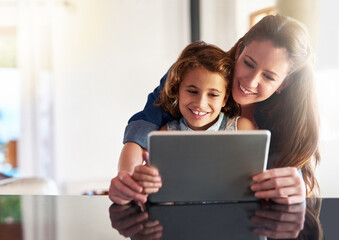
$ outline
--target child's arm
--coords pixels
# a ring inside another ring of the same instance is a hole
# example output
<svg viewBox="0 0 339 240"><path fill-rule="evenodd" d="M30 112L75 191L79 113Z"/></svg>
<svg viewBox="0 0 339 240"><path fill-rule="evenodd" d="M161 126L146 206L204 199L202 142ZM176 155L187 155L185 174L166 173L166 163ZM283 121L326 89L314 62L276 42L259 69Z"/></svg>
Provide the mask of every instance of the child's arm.
<svg viewBox="0 0 339 240"><path fill-rule="evenodd" d="M237 129L240 130L253 130L257 129L257 128L254 123L250 120L246 118L242 117L240 117L237 122Z"/></svg>
<svg viewBox="0 0 339 240"><path fill-rule="evenodd" d="M118 166L118 171L126 171L132 173L134 170L135 166L142 164L144 160L143 159L143 153L145 150L137 144L133 142L127 142L124 146L121 152L119 161Z"/></svg>
<svg viewBox="0 0 339 240"><path fill-rule="evenodd" d="M122 149L119 161L118 170L118 175L111 180L111 184L109 190L109 198L114 202L118 204L126 204L133 200L140 202L146 202L147 198L147 195L143 193L143 189L131 176L134 170L135 166L143 164L143 155L144 149L137 144L132 142L127 142Z"/></svg>
<svg viewBox="0 0 339 240"><path fill-rule="evenodd" d="M139 185L143 187L143 193L148 194L154 193L158 191L162 184L161 178L157 169L148 165L137 165L134 169L132 177L135 181L137 181ZM167 125L163 125L160 129L160 131L167 131ZM146 163L148 164L148 153L145 157Z"/></svg>

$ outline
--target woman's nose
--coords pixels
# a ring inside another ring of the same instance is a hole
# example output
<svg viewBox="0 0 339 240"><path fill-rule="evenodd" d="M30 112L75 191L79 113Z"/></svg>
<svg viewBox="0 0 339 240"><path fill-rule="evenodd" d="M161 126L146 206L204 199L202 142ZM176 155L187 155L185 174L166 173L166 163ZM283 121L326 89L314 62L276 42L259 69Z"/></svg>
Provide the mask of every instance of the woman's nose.
<svg viewBox="0 0 339 240"><path fill-rule="evenodd" d="M250 76L249 77L247 80L247 83L248 87L252 88L256 88L260 82L261 80L261 76L259 72L256 72L254 73Z"/></svg>

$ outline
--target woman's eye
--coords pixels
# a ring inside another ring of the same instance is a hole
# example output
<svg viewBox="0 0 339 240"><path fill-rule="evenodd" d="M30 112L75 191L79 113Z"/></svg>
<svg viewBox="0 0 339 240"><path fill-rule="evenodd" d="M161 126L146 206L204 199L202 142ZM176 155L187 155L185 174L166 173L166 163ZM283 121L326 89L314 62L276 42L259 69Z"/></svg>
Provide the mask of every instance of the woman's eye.
<svg viewBox="0 0 339 240"><path fill-rule="evenodd" d="M254 68L254 66L249 62L245 60L244 61L245 65L251 68Z"/></svg>
<svg viewBox="0 0 339 240"><path fill-rule="evenodd" d="M209 93L209 96L214 97L218 97L220 95L211 93L210 95Z"/></svg>
<svg viewBox="0 0 339 240"><path fill-rule="evenodd" d="M265 74L264 73L264 77L271 81L275 81L275 79L270 76L271 75Z"/></svg>

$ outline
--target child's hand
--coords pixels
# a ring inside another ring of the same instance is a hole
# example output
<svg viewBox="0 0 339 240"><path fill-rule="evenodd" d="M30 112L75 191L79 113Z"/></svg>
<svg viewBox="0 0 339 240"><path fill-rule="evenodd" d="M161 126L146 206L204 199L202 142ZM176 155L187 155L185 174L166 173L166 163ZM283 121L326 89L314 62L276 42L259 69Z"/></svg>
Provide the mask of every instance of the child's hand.
<svg viewBox="0 0 339 240"><path fill-rule="evenodd" d="M147 195L143 193L142 194L143 189L131 176L131 174L125 171L120 171L117 176L111 180L111 184L109 190L109 197L113 202L121 205L126 204L132 201L132 200L143 203L147 201Z"/></svg>
<svg viewBox="0 0 339 240"><path fill-rule="evenodd" d="M137 166L136 166L132 175L132 177L139 185L143 187L143 191L141 191L145 194L151 194L157 192L162 185L161 177L160 176L158 170L152 167L145 165L139 165Z"/></svg>

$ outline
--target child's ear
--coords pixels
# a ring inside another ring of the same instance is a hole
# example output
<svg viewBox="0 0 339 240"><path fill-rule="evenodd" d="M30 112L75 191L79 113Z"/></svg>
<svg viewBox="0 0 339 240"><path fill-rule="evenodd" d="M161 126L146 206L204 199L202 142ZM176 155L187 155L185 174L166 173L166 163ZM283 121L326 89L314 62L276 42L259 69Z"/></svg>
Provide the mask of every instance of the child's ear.
<svg viewBox="0 0 339 240"><path fill-rule="evenodd" d="M230 94L230 91L227 91L225 97L223 101L223 103L222 107L225 107Z"/></svg>

